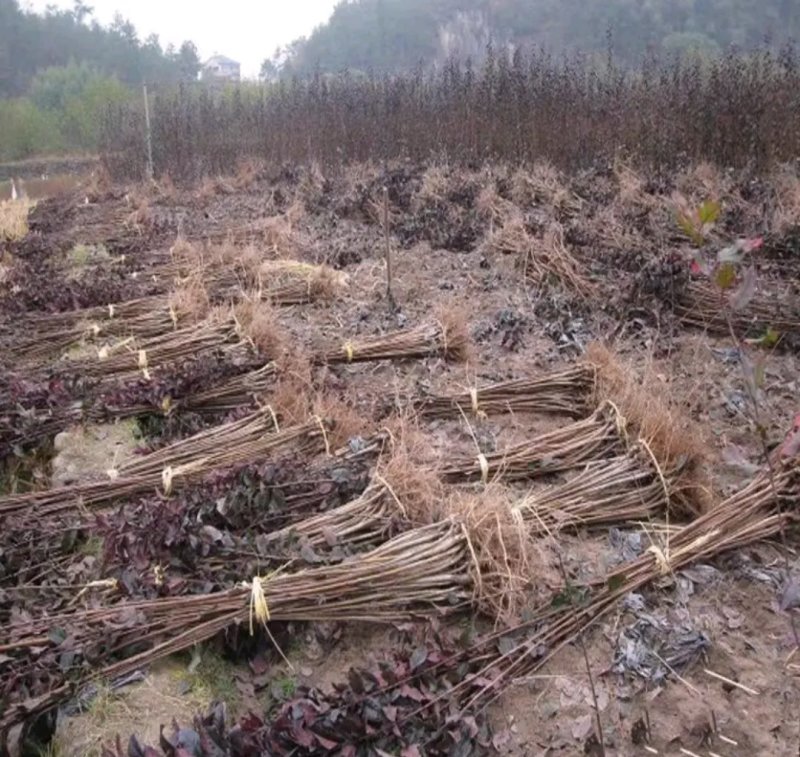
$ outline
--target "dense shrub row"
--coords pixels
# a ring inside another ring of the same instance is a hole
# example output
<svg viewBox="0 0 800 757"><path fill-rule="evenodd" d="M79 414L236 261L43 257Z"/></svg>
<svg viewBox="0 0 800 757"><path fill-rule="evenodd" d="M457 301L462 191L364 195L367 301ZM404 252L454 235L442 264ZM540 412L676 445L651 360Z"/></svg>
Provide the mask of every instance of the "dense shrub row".
<svg viewBox="0 0 800 757"><path fill-rule="evenodd" d="M257 158L271 163L316 161L328 165L358 160L421 159L434 155L457 161L500 159L521 162L546 159L563 168L591 167L621 154L643 165L670 166L688 161L709 160L721 165L762 167L800 155L800 71L794 51L788 48L779 55L766 51L748 55L731 54L712 62L697 60L650 61L637 71L624 70L610 62L601 69L581 58L557 60L542 53L490 56L480 69L453 62L438 71L391 77L356 76L347 73L265 85L247 85L220 92L191 87L160 91L151 102L155 173L188 180L201 175L230 173L240 159ZM144 118L139 104L117 107L106 120L104 145L112 175L129 178L143 175L145 169Z"/></svg>

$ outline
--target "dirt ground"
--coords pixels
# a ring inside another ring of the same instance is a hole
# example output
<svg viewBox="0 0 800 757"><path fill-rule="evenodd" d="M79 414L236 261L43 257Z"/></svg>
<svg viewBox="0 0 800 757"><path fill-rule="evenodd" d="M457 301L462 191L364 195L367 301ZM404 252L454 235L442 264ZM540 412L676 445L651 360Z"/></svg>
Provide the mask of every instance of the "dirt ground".
<svg viewBox="0 0 800 757"><path fill-rule="evenodd" d="M352 339L429 322L443 305L467 320L472 346L468 361L454 365L439 358L320 368L314 380L356 412L364 438L384 425L387 408L423 391L453 391L559 369L579 360L590 342L606 342L643 377L654 396L669 396L698 426L706 447L711 500L719 501L749 481L762 449L748 402L748 388L729 335L685 326L658 297L633 298L643 272L691 249L674 224L675 191L695 202L718 198L724 210L709 246L757 235L769 240L759 267L758 291L769 297L781 281L794 287L795 309L800 275L800 179L783 172L755 187L747 178L699 167L677 176L645 178L627 169L569 178L543 168L528 175L499 168L462 172L446 167L400 167L387 177L371 166L329 179L313 170L211 181L188 192L171 187L86 190L87 204L61 199L41 202L31 217L32 238L8 250L34 287L75 244L101 244L126 259L122 290L128 299L148 294L155 285L144 273L182 236L195 244L255 244L266 255L330 264L348 274L347 294L330 302L276 309L275 316L296 351L311 353ZM607 755L800 755L800 658L791 624L800 625L800 609L780 609L786 566L800 577L796 535L785 544L759 545L673 575L583 633L581 642L561 648L541 674L510 686L487 710L496 753L514 755L596 754L595 702ZM116 693L104 692L86 714L62 718L57 740L59 755L98 754L99 744L136 732L143 741L156 744L160 725L187 721L219 693L206 681L199 685L189 657L181 657ZM273 683L255 694L236 674L248 666L224 667L220 677L234 680L229 709L238 715L307 683L325 689L399 642L393 629L346 626L317 633L312 626L299 628L286 660L274 654L260 673ZM479 447L497 450L569 421L551 415L512 414L480 419L431 420L421 425L437 463ZM491 209L511 202L523 215L537 255L556 224L590 289L586 295L525 272L520 254L502 253L491 241L501 218ZM71 431L57 440L52 484L89 479L131 454L130 427L123 425ZM769 352L759 396L759 421L770 450L780 443L800 408L800 353L785 344ZM701 651L687 670L643 676L614 662L630 639L625 630L651 623L664 645L690 636ZM583 581L601 576L622 554L606 530L566 535L557 548L570 574ZM382 183L390 185L393 308L389 307L379 201ZM550 560L532 580L537 592L559 591L558 562L550 549ZM532 488L521 483L508 488L520 496ZM85 281L73 299L89 296ZM31 306L36 298L16 295ZM645 533L631 525L625 533Z"/></svg>

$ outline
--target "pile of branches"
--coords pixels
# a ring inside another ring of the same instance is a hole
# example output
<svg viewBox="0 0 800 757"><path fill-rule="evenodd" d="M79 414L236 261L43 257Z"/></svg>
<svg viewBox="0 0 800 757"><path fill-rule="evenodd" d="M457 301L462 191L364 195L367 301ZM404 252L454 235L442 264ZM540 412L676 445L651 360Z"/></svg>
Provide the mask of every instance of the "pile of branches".
<svg viewBox="0 0 800 757"><path fill-rule="evenodd" d="M37 363L45 361L55 354L60 354L88 339L137 337L146 338L174 329L175 324L170 317L169 306L162 296L151 296L104 306L91 307L58 314L30 314L17 323L13 340L9 340L8 355L13 362Z"/></svg>
<svg viewBox="0 0 800 757"><path fill-rule="evenodd" d="M564 647L615 609L623 597L691 564L778 534L787 524L798 521L797 503L800 499L800 470L796 460L788 462L775 476L763 472L742 490L669 537L669 544L658 544L642 556L613 571L590 586L572 587L585 595L583 601L558 600L560 596L542 605L529 620L512 628L485 635L464 649L420 648L414 654L415 661L398 669L383 665L375 672L351 671L348 682L340 684L329 695L303 689L271 719L249 717L227 732L219 715L195 720L197 732L210 735L208 756L215 753L210 745L226 748L231 755L249 754L245 747L268 748L270 753L309 755L350 745L353 749L374 748L395 751L422 741L438 755L440 746L450 751L468 735L471 743L486 747L490 742L484 726L469 719L469 712L481 712L517 680L534 675ZM365 706L370 710L369 728L361 729ZM122 755L119 745L116 752L107 748L106 757ZM168 739L160 745L168 751L173 742Z"/></svg>
<svg viewBox="0 0 800 757"><path fill-rule="evenodd" d="M240 342L240 331L234 318L223 314L214 314L201 323L179 329L142 341L129 337L109 346L104 344L92 358L67 361L58 369L61 374L101 378L105 381L126 379L142 375L147 378L156 373L165 366L194 357L201 353L227 346L226 352L233 354L247 353L247 346Z"/></svg>
<svg viewBox="0 0 800 757"><path fill-rule="evenodd" d="M259 269L256 289L260 296L275 305L300 305L318 301L332 300L347 286L347 279L345 275L326 265L317 265L286 259L278 259L264 262Z"/></svg>
<svg viewBox="0 0 800 757"><path fill-rule="evenodd" d="M428 395L414 402L415 407L423 416L431 418L449 418L469 412L475 415L520 412L550 413L563 414L577 418L585 416L590 406L595 386L595 369L589 365L576 365L562 371L535 378L525 378L496 383L464 392L441 395Z"/></svg>
<svg viewBox="0 0 800 757"><path fill-rule="evenodd" d="M0 457L37 445L77 423L100 423L132 417L158 419L157 423L147 423L148 436L162 438L199 431L206 423L226 414L251 408L273 383L276 373L274 363L266 364L250 355L220 348L165 367L147 379L139 373L127 380L103 381L98 378L88 380L56 376L33 382L10 373L0 397Z"/></svg>
<svg viewBox="0 0 800 757"><path fill-rule="evenodd" d="M107 472L107 480L69 486L38 492L0 497L0 513L4 517L24 512L37 517L89 508L94 508L161 488L168 495L218 468L255 461L289 444L300 452L319 451L323 444L324 426L322 421L313 421L280 431L275 431L275 418L269 409L263 409L237 420L201 432L193 436L162 448Z"/></svg>
<svg viewBox="0 0 800 757"><path fill-rule="evenodd" d="M625 450L624 420L613 405L605 403L589 417L564 426L503 450L486 454L480 453L448 459L441 470L446 481L455 483L479 480L486 484L492 479L499 478L509 481L536 477L577 468L589 461L599 459Z"/></svg>
<svg viewBox="0 0 800 757"><path fill-rule="evenodd" d="M206 314L212 306L231 304L239 300L243 291L252 291L260 300L276 305L295 305L334 298L347 283L344 275L324 265L320 266L289 260L266 261L253 271L239 275L234 257L229 264L202 265L188 275L177 279L170 294L162 294L54 315L32 314L23 319L23 329L8 335L8 359L14 363L39 363L74 347L91 343L112 348L113 341L146 340L168 335L180 327L188 326Z"/></svg>
<svg viewBox="0 0 800 757"><path fill-rule="evenodd" d="M666 543L657 543L642 556L616 569L590 586L572 588L571 594L584 594L584 599L579 603L564 599L564 593L546 603L523 624L484 638L461 654L447 660L439 669L442 673L457 666L468 665L473 674L447 692L446 697L451 706L456 702L462 710L481 709L496 699L514 680L535 674L564 647L570 644L582 633L614 610L625 596L693 563L773 537L800 518L797 507L800 496L800 467L796 459L788 462L774 477L768 472L761 473L746 487L678 531L670 534ZM441 705L446 700L444 695L437 702Z"/></svg>

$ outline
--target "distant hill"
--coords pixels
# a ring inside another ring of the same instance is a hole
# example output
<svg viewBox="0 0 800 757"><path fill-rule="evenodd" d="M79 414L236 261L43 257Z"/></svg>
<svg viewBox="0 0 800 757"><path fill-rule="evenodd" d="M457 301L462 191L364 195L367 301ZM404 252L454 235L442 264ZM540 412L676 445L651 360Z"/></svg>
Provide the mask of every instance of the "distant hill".
<svg viewBox="0 0 800 757"><path fill-rule="evenodd" d="M343 0L335 9L330 20L305 39L297 40L265 63L264 75L275 75L279 69L287 73L307 74L317 69L330 73L345 69L366 71L395 72L440 62L453 55L480 60L490 40L496 49L511 46L543 47L557 54L565 52L606 53L610 43L617 60L633 63L647 53L670 54L687 50L710 56L734 46L745 50L767 42L777 48L800 36L800 3L796 0L586 0Z"/></svg>

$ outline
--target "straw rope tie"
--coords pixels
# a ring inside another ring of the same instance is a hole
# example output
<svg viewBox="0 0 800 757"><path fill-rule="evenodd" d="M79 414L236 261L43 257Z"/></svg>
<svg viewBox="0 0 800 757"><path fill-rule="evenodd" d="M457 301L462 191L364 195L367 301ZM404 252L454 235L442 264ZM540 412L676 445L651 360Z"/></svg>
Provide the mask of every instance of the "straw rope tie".
<svg viewBox="0 0 800 757"><path fill-rule="evenodd" d="M165 494L170 495L172 491L172 485L174 474L172 466L166 466L162 471L162 486Z"/></svg>
<svg viewBox="0 0 800 757"><path fill-rule="evenodd" d="M254 576L250 584L244 583L244 588L249 588L251 592L250 596L249 611L249 628L251 636L254 635L254 618L266 628L267 623L270 619L270 615L262 580L259 576Z"/></svg>
<svg viewBox="0 0 800 757"><path fill-rule="evenodd" d="M275 431L279 433L280 429L277 417L272 406L268 404L266 407L270 414L272 419Z"/></svg>
<svg viewBox="0 0 800 757"><path fill-rule="evenodd" d="M647 552L653 554L656 565L661 576L666 576L673 572L669 560L668 552L666 553L659 547L654 544L647 549Z"/></svg>
<svg viewBox="0 0 800 757"><path fill-rule="evenodd" d="M348 341L343 344L343 350L347 358L347 362L349 363L353 362L354 356L354 348L353 344L349 341Z"/></svg>
<svg viewBox="0 0 800 757"><path fill-rule="evenodd" d="M472 407L472 410L475 415L479 415L478 392L477 386L469 389Z"/></svg>
<svg viewBox="0 0 800 757"><path fill-rule="evenodd" d="M138 352L138 366L142 371L143 375L145 379L150 380L151 377L149 371L148 364L147 351L141 348Z"/></svg>
<svg viewBox="0 0 800 757"><path fill-rule="evenodd" d="M119 586L117 579L113 578L103 579L93 581L85 585L72 601L71 604L75 602L92 589L109 589L116 590Z"/></svg>
<svg viewBox="0 0 800 757"><path fill-rule="evenodd" d="M321 417L316 415L312 418L318 425L320 429L323 439L325 445L326 453L328 457L332 456L331 450L327 434L324 423Z"/></svg>
<svg viewBox="0 0 800 757"><path fill-rule="evenodd" d="M489 476L489 463L487 457L482 453L478 453L477 459L481 470L481 480L484 485L488 484Z"/></svg>

